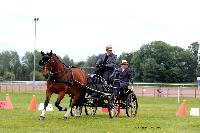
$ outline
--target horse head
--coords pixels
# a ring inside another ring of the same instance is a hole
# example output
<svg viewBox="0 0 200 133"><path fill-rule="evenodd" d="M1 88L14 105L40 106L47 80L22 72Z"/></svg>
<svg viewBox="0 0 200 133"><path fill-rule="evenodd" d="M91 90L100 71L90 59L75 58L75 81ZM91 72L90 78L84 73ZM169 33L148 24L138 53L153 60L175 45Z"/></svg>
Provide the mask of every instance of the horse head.
<svg viewBox="0 0 200 133"><path fill-rule="evenodd" d="M42 50L41 52L42 58L39 62L39 65L42 66L42 72L43 76L47 79L51 74L53 67L53 62L54 62L52 57L53 57L52 49L50 53L47 52L46 55Z"/></svg>

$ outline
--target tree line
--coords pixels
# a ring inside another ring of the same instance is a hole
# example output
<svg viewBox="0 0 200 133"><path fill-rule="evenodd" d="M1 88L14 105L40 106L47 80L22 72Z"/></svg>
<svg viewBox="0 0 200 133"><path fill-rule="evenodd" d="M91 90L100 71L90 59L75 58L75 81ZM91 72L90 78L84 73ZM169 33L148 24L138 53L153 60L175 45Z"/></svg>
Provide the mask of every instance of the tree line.
<svg viewBox="0 0 200 133"><path fill-rule="evenodd" d="M127 53L125 52L118 56L116 67L117 65L118 67L122 59L126 59L129 63L129 67L134 71L134 80L137 82L172 82L170 83L177 82L192 82L196 81L196 77L200 75L200 65L198 65L198 57L199 43L195 42L189 45L187 49L182 48L177 46L173 46L162 41L155 41L148 44L143 45L139 50L133 52ZM33 52L26 52L24 56L21 59L16 51L4 51L0 53L0 81L28 81L33 79L33 62L34 56ZM82 67L88 74L93 72L95 64L98 59L99 55L93 55L88 57L86 61L74 62L67 54L62 58L56 53L62 62L68 65ZM36 59L36 64L35 79L39 81L44 80L41 72L41 68L38 63L41 58L40 51L35 50Z"/></svg>

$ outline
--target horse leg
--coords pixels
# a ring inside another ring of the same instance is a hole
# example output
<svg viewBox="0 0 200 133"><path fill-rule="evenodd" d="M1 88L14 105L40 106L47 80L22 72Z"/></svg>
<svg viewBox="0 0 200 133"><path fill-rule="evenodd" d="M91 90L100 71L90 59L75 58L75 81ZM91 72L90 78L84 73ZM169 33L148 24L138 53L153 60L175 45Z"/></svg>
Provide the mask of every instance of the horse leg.
<svg viewBox="0 0 200 133"><path fill-rule="evenodd" d="M69 104L69 109L67 111L64 116L64 119L67 119L70 115L70 113L72 109L75 105L78 100L75 96L73 99L72 97L72 101L70 105ZM79 109L76 108L75 116L77 116L77 112L79 112L77 110ZM79 115L80 117L80 114Z"/></svg>
<svg viewBox="0 0 200 133"><path fill-rule="evenodd" d="M82 107L78 105L76 105L76 110L75 115L78 119L79 118L82 111Z"/></svg>
<svg viewBox="0 0 200 133"><path fill-rule="evenodd" d="M46 99L44 103L44 109L43 109L41 114L39 120L44 120L45 119L46 109L47 105L48 106L49 101L52 94L52 92L48 92L47 90L46 95Z"/></svg>
<svg viewBox="0 0 200 133"><path fill-rule="evenodd" d="M72 108L73 108L72 104L74 100L75 99L71 99L71 101L69 107L69 108L66 112L64 116L64 119L67 119L70 115L71 112L72 114Z"/></svg>
<svg viewBox="0 0 200 133"><path fill-rule="evenodd" d="M75 116L77 117L81 117L80 116L82 112L83 107L83 103L86 103L85 94L86 96L86 91L82 91L80 96L76 98L78 99L75 100L77 100L75 104L76 104L76 112Z"/></svg>
<svg viewBox="0 0 200 133"><path fill-rule="evenodd" d="M60 103L63 98L64 98L65 94L65 92L60 92L58 95L58 97L55 103L55 105L59 110L60 111L66 111L67 109L66 108L62 109L64 108L60 106Z"/></svg>

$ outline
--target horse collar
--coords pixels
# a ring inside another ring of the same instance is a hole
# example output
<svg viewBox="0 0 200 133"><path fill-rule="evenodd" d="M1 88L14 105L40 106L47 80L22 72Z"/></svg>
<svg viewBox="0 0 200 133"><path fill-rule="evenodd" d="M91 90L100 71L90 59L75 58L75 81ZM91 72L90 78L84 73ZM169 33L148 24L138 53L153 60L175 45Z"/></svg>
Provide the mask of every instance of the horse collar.
<svg viewBox="0 0 200 133"><path fill-rule="evenodd" d="M63 71L59 71L52 73L50 70L51 73L49 77L49 80L54 82L57 83L65 83L71 86L72 85L73 85L74 78L73 73L73 72L70 66L68 68L67 66L63 68L65 69ZM68 72L68 71L72 72L69 74L71 74L71 78L67 80L63 79L64 74ZM55 76L54 75L59 73L63 73L62 74L59 78L55 78Z"/></svg>

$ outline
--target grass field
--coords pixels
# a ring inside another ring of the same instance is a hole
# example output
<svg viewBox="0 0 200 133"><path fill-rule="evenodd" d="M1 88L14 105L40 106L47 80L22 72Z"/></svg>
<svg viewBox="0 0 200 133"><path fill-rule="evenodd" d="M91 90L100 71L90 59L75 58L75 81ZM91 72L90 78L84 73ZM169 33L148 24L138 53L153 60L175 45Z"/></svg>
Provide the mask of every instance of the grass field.
<svg viewBox="0 0 200 133"><path fill-rule="evenodd" d="M68 120L63 120L64 112L60 112L53 106L55 111L51 112L47 112L45 121L39 121L38 119L41 112L39 111L28 111L27 107L31 100L33 94L23 93L11 93L10 96L14 109L12 110L0 110L0 133L11 133L9 132L18 133L33 133L31 132L38 133L67 133L65 132L72 133L123 133L142 132L153 133L157 132L168 133L187 133L200 132L200 117L194 117L190 116L182 117L177 117L176 113L180 105L177 102L177 98L162 98L142 97L138 97L139 108L137 116L134 118L128 118L125 114L125 112L122 113L120 117L110 119L107 113L102 113L99 109L96 115L92 116L86 116L84 113L79 120L71 116ZM186 98L186 101L188 114L191 107L200 107L200 99L196 99ZM44 93L36 93L37 103L44 102ZM0 93L0 99L5 100L6 93ZM66 106L68 101L66 97L62 102L61 105ZM54 105L54 101L56 100L56 95L53 95L50 102Z"/></svg>

